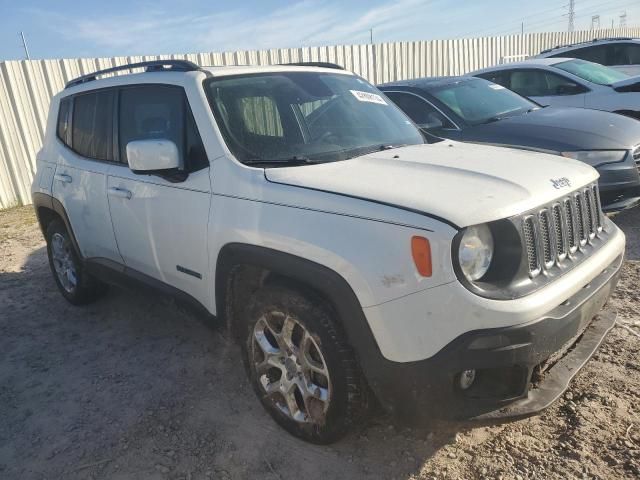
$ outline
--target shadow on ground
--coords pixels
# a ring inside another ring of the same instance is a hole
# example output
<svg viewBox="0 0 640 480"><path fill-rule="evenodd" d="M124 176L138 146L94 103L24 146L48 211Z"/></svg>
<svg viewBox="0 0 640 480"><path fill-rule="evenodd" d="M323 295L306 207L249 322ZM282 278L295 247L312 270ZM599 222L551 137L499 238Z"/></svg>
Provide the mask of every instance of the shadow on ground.
<svg viewBox="0 0 640 480"><path fill-rule="evenodd" d="M0 272L0 478L274 478L407 478L417 473L428 458L455 438L454 426L438 426L436 434L394 426L389 419L378 416L345 439L329 447L311 446L292 438L273 423L257 401L245 377L238 348L226 337L225 331L180 305L148 292L128 291L112 288L106 296L88 307L75 307L66 303L57 291L48 267L44 246L30 254L19 272Z"/></svg>

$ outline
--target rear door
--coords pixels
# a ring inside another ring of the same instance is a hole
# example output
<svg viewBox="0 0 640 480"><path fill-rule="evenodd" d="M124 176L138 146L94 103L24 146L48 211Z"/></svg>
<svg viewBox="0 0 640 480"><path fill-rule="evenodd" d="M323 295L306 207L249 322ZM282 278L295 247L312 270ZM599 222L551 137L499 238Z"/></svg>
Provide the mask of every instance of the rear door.
<svg viewBox="0 0 640 480"><path fill-rule="evenodd" d="M209 163L182 87L157 84L123 87L118 94L118 155L120 162L110 167L107 188L112 221L120 251L126 265L134 270L185 292L207 306L209 291L207 241L210 193ZM130 140L161 139L174 141L182 158L182 171L188 174L187 178L145 174L134 174L127 163L126 145Z"/></svg>
<svg viewBox="0 0 640 480"><path fill-rule="evenodd" d="M60 152L52 186L53 196L61 202L64 207L81 252L84 258L105 258L115 261L121 261L111 223L106 191L107 185L107 172L114 159L113 153L113 112L115 97L115 91L106 89L86 92L62 99L58 117L57 140L61 143Z"/></svg>

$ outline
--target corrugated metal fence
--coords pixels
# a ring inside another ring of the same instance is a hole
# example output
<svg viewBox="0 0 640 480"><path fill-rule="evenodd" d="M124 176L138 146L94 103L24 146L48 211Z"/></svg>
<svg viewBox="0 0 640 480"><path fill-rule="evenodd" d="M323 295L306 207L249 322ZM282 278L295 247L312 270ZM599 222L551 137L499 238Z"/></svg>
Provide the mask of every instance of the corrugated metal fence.
<svg viewBox="0 0 640 480"><path fill-rule="evenodd" d="M338 63L375 83L425 76L456 75L507 61L517 60L556 45L590 40L595 37L640 36L640 27L566 33L536 33L511 36L333 46L212 53L103 58L65 59L0 62L0 209L15 205L30 203L29 191L35 168L35 156L43 140L50 98L62 89L67 81L96 70L140 61L158 59L187 59L202 65L274 64L301 61L324 61Z"/></svg>

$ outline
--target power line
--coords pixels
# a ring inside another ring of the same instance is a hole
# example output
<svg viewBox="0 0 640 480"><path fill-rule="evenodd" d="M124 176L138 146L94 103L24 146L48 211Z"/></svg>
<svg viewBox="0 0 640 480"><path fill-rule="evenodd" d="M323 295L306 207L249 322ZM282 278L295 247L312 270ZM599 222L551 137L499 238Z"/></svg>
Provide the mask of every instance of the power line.
<svg viewBox="0 0 640 480"><path fill-rule="evenodd" d="M569 4L568 23L568 32L573 32L575 27L574 23L575 15L575 0L570 0Z"/></svg>
<svg viewBox="0 0 640 480"><path fill-rule="evenodd" d="M625 28L627 25L627 15L626 11L623 11L620 16L620 28Z"/></svg>
<svg viewBox="0 0 640 480"><path fill-rule="evenodd" d="M25 37L24 32L21 31L20 34L22 40L23 48L25 52L26 59L29 60L30 60L30 56L27 45Z"/></svg>
<svg viewBox="0 0 640 480"><path fill-rule="evenodd" d="M521 17L515 17L465 34L465 36L478 36L483 33L489 31L488 36L496 34L495 32L501 32L506 30L502 28L495 29L498 27L504 27L505 24L512 23L515 25L507 31L515 31L517 24L519 29L522 29L522 22L526 28L536 24L544 23L549 24L549 14L555 12L559 13L565 10L570 4L564 5L543 10ZM625 0L611 0L604 2L600 0L580 0L580 8L585 6L588 8L598 7L613 3L616 3ZM531 19L544 15L548 18L538 19L528 23ZM560 14L558 19L551 22L558 23L561 21ZM566 16L567 14L562 15Z"/></svg>
<svg viewBox="0 0 640 480"><path fill-rule="evenodd" d="M592 5L584 9L575 10L574 21L580 19L596 14L600 15L614 11L620 8L637 5L637 0L636 1L619 4L621 0L614 0ZM527 26L529 29L533 28L538 29L545 28L552 25L559 25L562 20L560 18L556 20L543 19L528 24ZM504 35L514 33L520 30L515 24L512 28L499 30L488 35ZM613 4L618 4L603 10L602 7L607 6Z"/></svg>

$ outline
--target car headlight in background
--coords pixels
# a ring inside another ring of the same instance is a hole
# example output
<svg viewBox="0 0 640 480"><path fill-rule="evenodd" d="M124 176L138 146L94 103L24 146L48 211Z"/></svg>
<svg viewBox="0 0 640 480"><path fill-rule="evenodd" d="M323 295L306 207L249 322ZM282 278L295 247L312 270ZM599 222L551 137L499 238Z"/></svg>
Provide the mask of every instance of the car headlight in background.
<svg viewBox="0 0 640 480"><path fill-rule="evenodd" d="M562 156L575 159L596 167L603 164L619 162L623 160L627 154L626 150L592 150L588 151L562 152Z"/></svg>
<svg viewBox="0 0 640 480"><path fill-rule="evenodd" d="M494 243L492 234L488 226L483 224L469 227L467 227L461 239L458 254L460 267L466 278L470 281L476 281L483 277L488 270L492 260L494 251Z"/></svg>

